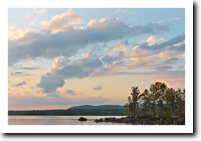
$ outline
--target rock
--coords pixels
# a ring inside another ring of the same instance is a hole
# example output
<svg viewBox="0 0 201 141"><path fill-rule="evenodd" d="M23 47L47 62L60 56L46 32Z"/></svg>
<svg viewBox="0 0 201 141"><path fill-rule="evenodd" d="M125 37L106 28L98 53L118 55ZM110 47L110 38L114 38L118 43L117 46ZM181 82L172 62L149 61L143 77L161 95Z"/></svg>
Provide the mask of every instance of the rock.
<svg viewBox="0 0 201 141"><path fill-rule="evenodd" d="M164 119L160 119L160 125L164 125L165 121Z"/></svg>
<svg viewBox="0 0 201 141"><path fill-rule="evenodd" d="M103 122L103 119L96 119L95 122Z"/></svg>
<svg viewBox="0 0 201 141"><path fill-rule="evenodd" d="M127 123L125 119L120 119L121 120L117 122L119 123Z"/></svg>
<svg viewBox="0 0 201 141"><path fill-rule="evenodd" d="M105 118L105 122L115 122L116 118L112 117L108 118Z"/></svg>
<svg viewBox="0 0 201 141"><path fill-rule="evenodd" d="M135 124L139 124L137 125L142 124L142 121L139 120L135 122Z"/></svg>
<svg viewBox="0 0 201 141"><path fill-rule="evenodd" d="M115 122L120 123L121 123L121 119L116 119Z"/></svg>
<svg viewBox="0 0 201 141"><path fill-rule="evenodd" d="M97 119L95 119L95 122L101 122Z"/></svg>
<svg viewBox="0 0 201 141"><path fill-rule="evenodd" d="M126 119L126 123L135 123L137 120L138 122L138 120L131 118L126 118L125 121Z"/></svg>
<svg viewBox="0 0 201 141"><path fill-rule="evenodd" d="M87 119L83 117L81 117L77 120L80 121L87 121Z"/></svg>

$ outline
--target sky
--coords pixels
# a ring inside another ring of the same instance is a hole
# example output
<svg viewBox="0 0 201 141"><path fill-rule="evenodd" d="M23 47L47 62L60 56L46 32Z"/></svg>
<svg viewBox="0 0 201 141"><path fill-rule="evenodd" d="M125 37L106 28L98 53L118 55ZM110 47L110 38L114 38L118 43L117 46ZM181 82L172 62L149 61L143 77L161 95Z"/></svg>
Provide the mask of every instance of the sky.
<svg viewBox="0 0 201 141"><path fill-rule="evenodd" d="M55 109L66 109L73 106L82 105L92 105L115 104L121 105L125 104L128 96L130 95L132 86L138 86L140 91L143 92L145 88L149 89L150 85L156 82L163 82L169 87L174 89L185 88L185 8L127 8L102 8L98 9L86 8L8 8L8 110L32 110Z"/></svg>

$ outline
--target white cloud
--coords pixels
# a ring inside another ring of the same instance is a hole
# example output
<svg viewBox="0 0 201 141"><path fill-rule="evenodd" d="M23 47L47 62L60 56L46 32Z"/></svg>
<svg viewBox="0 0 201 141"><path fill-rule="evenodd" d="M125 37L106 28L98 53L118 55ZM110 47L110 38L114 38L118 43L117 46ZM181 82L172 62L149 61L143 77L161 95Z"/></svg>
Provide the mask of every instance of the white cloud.
<svg viewBox="0 0 201 141"><path fill-rule="evenodd" d="M124 15L129 11L126 9L119 9L110 16L112 17L116 17L118 15Z"/></svg>
<svg viewBox="0 0 201 141"><path fill-rule="evenodd" d="M37 13L36 14L42 15L48 11L47 9L40 9L40 10L36 8L33 8L33 13Z"/></svg>
<svg viewBox="0 0 201 141"><path fill-rule="evenodd" d="M158 23L158 24L163 22L167 22L175 20L180 20L180 18L178 17L174 18L173 18L166 20L157 21L156 23ZM153 22L154 22L154 21L153 20Z"/></svg>
<svg viewBox="0 0 201 141"><path fill-rule="evenodd" d="M94 20L90 21L87 28L80 29L76 29L71 25L66 26L62 24L70 19L68 18L64 20L56 20L57 15L50 21L45 22L47 26L44 26L44 29L37 33L33 32L29 29L23 30L18 30L20 29L14 30L10 29L9 39L8 46L8 50L9 65L24 60L32 59L36 59L37 57L52 58L60 56L65 56L69 57L75 54L79 49L83 49L92 42L92 44L99 43L105 43L128 37L134 37L139 36L144 34L153 35L163 32L169 32L169 25L152 24L138 25L132 26L126 25L117 19L112 18L102 19L98 21ZM54 34L47 32L46 33L46 29L51 32L54 32ZM61 14L57 17L66 17ZM65 30L62 34L57 32ZM70 12L69 15L76 15ZM15 40L9 40L11 39L17 39ZM64 15L67 13L63 13Z"/></svg>
<svg viewBox="0 0 201 141"><path fill-rule="evenodd" d="M84 20L79 16L75 13L71 13L71 10L67 10L67 12L65 13L60 14L62 15L57 15L53 17L50 21L44 21L40 22L40 26L42 26L42 28L48 31L51 31L52 33L63 32L68 30L72 30L74 28L70 25L77 24L85 23L84 22ZM64 25L67 24L69 25Z"/></svg>
<svg viewBox="0 0 201 141"><path fill-rule="evenodd" d="M37 26L37 20L35 19L29 23L29 26Z"/></svg>
<svg viewBox="0 0 201 141"><path fill-rule="evenodd" d="M174 46L180 46L185 43L185 40L183 41L173 45Z"/></svg>
<svg viewBox="0 0 201 141"><path fill-rule="evenodd" d="M164 41L164 38L160 37L162 38L157 38L157 37L153 35L149 37L146 41L146 42L151 43L155 43L157 41Z"/></svg>
<svg viewBox="0 0 201 141"><path fill-rule="evenodd" d="M23 29L25 30L15 29L15 28L11 26L8 30L8 40L14 40L15 41L21 38L25 38L32 32L31 29L27 28Z"/></svg>

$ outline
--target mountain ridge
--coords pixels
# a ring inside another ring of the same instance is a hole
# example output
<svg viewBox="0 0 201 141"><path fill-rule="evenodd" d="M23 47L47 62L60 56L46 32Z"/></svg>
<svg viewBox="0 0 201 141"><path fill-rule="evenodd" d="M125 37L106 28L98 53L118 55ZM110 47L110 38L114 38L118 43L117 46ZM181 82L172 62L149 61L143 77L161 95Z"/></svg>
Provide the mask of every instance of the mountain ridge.
<svg viewBox="0 0 201 141"><path fill-rule="evenodd" d="M76 106L68 108L68 110L75 109L125 109L124 106L120 105L99 105L95 106L91 105L82 105L80 106Z"/></svg>

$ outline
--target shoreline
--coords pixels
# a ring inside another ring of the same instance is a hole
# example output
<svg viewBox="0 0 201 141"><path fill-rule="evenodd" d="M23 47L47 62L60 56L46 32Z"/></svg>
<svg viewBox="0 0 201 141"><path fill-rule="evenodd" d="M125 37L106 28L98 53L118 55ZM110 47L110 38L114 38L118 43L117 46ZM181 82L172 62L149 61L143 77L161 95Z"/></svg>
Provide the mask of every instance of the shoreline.
<svg viewBox="0 0 201 141"><path fill-rule="evenodd" d="M93 121L97 123L102 122L107 122L120 123L124 123L136 125L185 125L185 118L175 117L166 118L162 118L148 119L150 118L143 119L137 118L123 117L119 118L111 117L106 117L104 118L96 119ZM81 117L77 120L80 121L87 121L87 119L83 117Z"/></svg>

